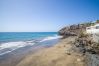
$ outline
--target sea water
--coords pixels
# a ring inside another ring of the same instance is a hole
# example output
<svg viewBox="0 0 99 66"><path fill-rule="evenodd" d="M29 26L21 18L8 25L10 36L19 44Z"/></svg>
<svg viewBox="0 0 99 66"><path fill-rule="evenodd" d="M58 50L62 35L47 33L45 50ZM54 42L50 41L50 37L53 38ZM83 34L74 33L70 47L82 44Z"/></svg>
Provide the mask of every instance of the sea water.
<svg viewBox="0 0 99 66"><path fill-rule="evenodd" d="M38 43L51 40L60 38L61 37L57 35L57 32L0 32L0 55L3 55L11 52L17 49L22 48L28 46L32 46Z"/></svg>

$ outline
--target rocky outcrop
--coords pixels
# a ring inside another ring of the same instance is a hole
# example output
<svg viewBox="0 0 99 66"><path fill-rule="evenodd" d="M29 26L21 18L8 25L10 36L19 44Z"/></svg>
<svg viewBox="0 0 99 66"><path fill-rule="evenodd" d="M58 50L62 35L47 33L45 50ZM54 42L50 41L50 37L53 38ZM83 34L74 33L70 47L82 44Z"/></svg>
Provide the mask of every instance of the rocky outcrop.
<svg viewBox="0 0 99 66"><path fill-rule="evenodd" d="M99 43L94 42L92 35L90 35L86 34L85 29L86 31L86 27L88 27L95 24L96 23L87 23L85 24L71 25L72 26L65 27L60 30L59 31L59 35L62 35L63 37L63 38L75 36L76 38L74 42L73 44L72 42L73 46L73 51L76 52L80 53L85 56L87 61L86 60L87 66L99 66ZM66 53L70 55L70 52L68 52Z"/></svg>
<svg viewBox="0 0 99 66"><path fill-rule="evenodd" d="M93 37L92 36L87 34L83 32L79 34L76 39L74 43L74 45L78 48L82 50L79 52L87 53L86 52L93 54L99 54L99 43L94 42ZM83 48L84 49L82 49L82 48Z"/></svg>
<svg viewBox="0 0 99 66"><path fill-rule="evenodd" d="M82 50L80 51L84 53L88 52L94 54L99 54L99 43L97 43L93 41L93 37L90 35L86 34L85 30L87 29L85 28L95 23L83 23L85 24L72 25L65 27L60 30L59 31L59 35L62 35L64 39L65 38L71 36L75 36L78 38L74 41L76 42L74 43L76 47L80 48Z"/></svg>
<svg viewBox="0 0 99 66"><path fill-rule="evenodd" d="M82 32L86 30L86 27L88 27L95 24L96 23L89 22L81 24L78 24L74 25L76 24L64 27L61 29L60 29L58 33L60 34L58 35L62 35L64 38L70 36L76 36L80 34L80 32Z"/></svg>
<svg viewBox="0 0 99 66"><path fill-rule="evenodd" d="M60 30L58 31L60 32L58 32L60 36L61 34L64 38L70 36L76 36L83 30L85 30L86 26L82 24L77 24L79 25L73 25L65 27Z"/></svg>
<svg viewBox="0 0 99 66"><path fill-rule="evenodd" d="M75 48L79 50L76 50L86 56L86 60L87 66L99 66L99 43L95 43L92 38L91 36L87 35L85 36L77 36L76 41L75 39L74 46L77 47Z"/></svg>

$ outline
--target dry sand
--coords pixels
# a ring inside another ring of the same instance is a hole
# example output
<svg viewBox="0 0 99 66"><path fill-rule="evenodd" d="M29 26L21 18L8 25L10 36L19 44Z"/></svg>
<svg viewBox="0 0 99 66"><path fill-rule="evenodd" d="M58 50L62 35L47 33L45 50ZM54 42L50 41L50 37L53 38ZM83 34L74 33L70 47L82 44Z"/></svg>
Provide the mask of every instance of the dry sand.
<svg viewBox="0 0 99 66"><path fill-rule="evenodd" d="M17 66L86 66L86 64L84 60L85 60L85 57L79 53L70 51L68 53L67 49L68 50L72 49L72 43L75 39L75 37L70 37L65 39L64 39L59 42L59 43L52 47L43 49L39 51L34 54L34 53L25 57L25 59L23 59L19 64L18 62Z"/></svg>

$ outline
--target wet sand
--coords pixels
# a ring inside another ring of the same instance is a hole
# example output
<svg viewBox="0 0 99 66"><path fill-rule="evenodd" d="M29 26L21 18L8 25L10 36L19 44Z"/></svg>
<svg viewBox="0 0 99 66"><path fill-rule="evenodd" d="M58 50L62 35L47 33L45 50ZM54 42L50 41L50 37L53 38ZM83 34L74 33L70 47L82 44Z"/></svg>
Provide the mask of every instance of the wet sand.
<svg viewBox="0 0 99 66"><path fill-rule="evenodd" d="M16 50L10 53L0 56L0 66L15 66L20 63L20 62L24 60L24 58L28 56L29 55L35 54L37 52L44 49L44 48L48 48L51 47L56 44L59 40L57 39L55 40L47 41L35 44L35 45L22 48Z"/></svg>

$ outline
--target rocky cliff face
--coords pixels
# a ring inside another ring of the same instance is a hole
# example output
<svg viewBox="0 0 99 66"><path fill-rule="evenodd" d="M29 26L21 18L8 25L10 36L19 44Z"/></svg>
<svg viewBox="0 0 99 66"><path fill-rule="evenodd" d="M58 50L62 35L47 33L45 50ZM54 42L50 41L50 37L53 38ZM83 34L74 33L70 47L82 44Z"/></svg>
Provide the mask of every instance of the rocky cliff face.
<svg viewBox="0 0 99 66"><path fill-rule="evenodd" d="M87 26L84 24L80 24L76 25L73 25L65 27L60 30L59 31L59 35L62 35L64 38L70 36L77 36L80 32L85 30Z"/></svg>
<svg viewBox="0 0 99 66"><path fill-rule="evenodd" d="M77 40L75 40L75 45L77 46L81 46L84 50L85 52L88 51L86 52L95 53L99 54L99 43L96 43L93 39L92 35L90 35L86 34L85 29L86 31L86 27L88 27L88 24L79 24L77 25L70 25L72 26L62 28L59 32L59 35L62 35L64 39L65 38L71 36L76 36L77 38ZM85 51L85 50L86 50L86 51Z"/></svg>
<svg viewBox="0 0 99 66"><path fill-rule="evenodd" d="M76 36L76 38L73 44L74 46L77 50L76 51L81 53L86 56L87 61L88 59L87 64L89 66L99 66L99 43L97 43L93 41L93 37L92 36L85 33L86 27L88 27L92 25L93 24L95 23L86 23L88 24L83 24L73 25L66 27L65 27L60 30L59 31L59 35L62 35L64 39L65 38L71 36L69 37L74 36Z"/></svg>

